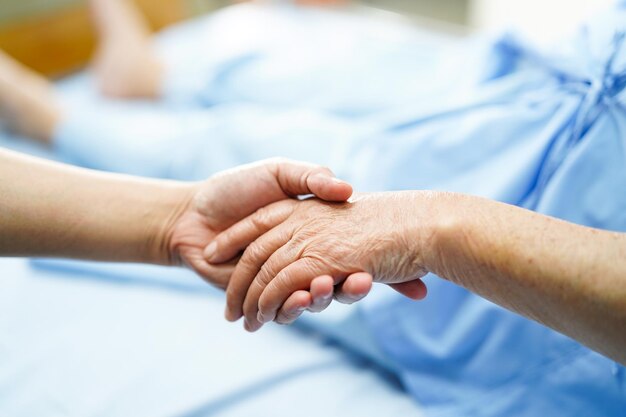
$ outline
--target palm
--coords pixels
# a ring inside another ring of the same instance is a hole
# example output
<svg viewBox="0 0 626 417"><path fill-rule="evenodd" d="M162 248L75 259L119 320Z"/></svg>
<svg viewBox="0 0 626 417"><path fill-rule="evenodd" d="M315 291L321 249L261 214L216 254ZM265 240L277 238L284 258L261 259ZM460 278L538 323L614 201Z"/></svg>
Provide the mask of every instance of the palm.
<svg viewBox="0 0 626 417"><path fill-rule="evenodd" d="M181 217L174 230L172 238L176 242L176 253L178 253L181 262L195 271L201 276L212 284L221 288L225 288L230 274L227 270L222 273L217 273L214 268L210 268L207 264L203 256L204 249L213 239L219 231L212 228L207 220L205 216L194 210L184 213Z"/></svg>
<svg viewBox="0 0 626 417"><path fill-rule="evenodd" d="M269 172L256 169L252 176L245 172L235 171L226 173L213 178L201 184L188 208L181 216L173 229L172 240L174 247L173 253L177 254L181 263L191 268L211 284L223 289L227 286L233 267L233 262L218 267L208 264L203 254L205 248L214 238L218 233L226 229L240 219L250 214L267 203L268 196L272 199L279 199L288 198L275 181L270 181ZM232 192L233 188L241 190L242 198L233 198Z"/></svg>

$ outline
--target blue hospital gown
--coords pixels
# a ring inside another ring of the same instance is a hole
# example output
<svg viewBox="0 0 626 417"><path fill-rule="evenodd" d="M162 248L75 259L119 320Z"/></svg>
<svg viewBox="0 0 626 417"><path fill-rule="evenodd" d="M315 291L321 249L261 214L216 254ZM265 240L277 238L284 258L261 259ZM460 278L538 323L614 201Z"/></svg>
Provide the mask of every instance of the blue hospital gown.
<svg viewBox="0 0 626 417"><path fill-rule="evenodd" d="M239 163L280 155L328 165L360 190L440 189L485 196L588 226L626 232L626 116L624 108L626 77L626 11L619 7L591 21L577 36L553 49L539 49L509 35L492 42L428 40L387 31L352 36L341 19L314 30L325 16L288 9L276 14L245 8L238 11L251 21L251 33L265 33L260 39L229 39L225 48L190 65L190 56L172 46L184 40L184 30L163 37L162 53L172 61L163 104L98 102L97 111L76 104L55 137L58 149L74 162L97 168L181 179L197 179ZM385 362L401 379L405 387L432 416L626 415L626 387L624 368L564 336L510 312L441 279L429 277L429 298L418 304L380 288L358 306ZM210 35L226 29L233 9L210 19L204 46L220 48ZM255 29L256 13L261 13L263 26ZM274 48L291 33L293 42ZM339 32L333 44L328 27ZM198 48L197 39L187 49Z"/></svg>
<svg viewBox="0 0 626 417"><path fill-rule="evenodd" d="M504 61L471 100L396 126L397 147L376 143L379 172L393 172L393 177L380 175L371 179L376 188L436 188L482 195L578 223L610 230L626 232L626 118L623 89L626 84L626 47L622 30L626 30L626 16L621 12L593 22L567 47L545 55L509 37L494 46ZM430 294L426 301L414 304L393 293L365 301L363 305L372 330L386 354L393 359L407 389L435 416L573 415L598 416L626 415L626 388L624 368L566 337L512 313L443 280L428 279ZM418 125L429 127L417 135L411 130Z"/></svg>

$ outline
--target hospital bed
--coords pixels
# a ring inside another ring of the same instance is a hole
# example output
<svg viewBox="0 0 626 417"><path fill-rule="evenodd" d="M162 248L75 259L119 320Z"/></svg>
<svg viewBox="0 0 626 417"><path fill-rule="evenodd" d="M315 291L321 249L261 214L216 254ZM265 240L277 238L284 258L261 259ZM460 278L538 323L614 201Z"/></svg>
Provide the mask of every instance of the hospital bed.
<svg viewBox="0 0 626 417"><path fill-rule="evenodd" d="M0 259L0 415L202 416L301 415L355 416L418 415L455 416L619 415L625 399L624 369L560 334L495 305L443 280L428 276L429 298L415 304L379 285L366 300L353 307L337 307L320 315L305 315L294 328L269 327L253 336L222 320L223 298L187 271L135 265L108 265L51 260ZM2 144L54 158L70 155L92 167L182 179L202 179L217 170L275 154L327 164L359 190L442 189L469 193L527 207L573 222L624 231L623 135L604 117L599 117L570 154L563 153L568 123L590 113L579 110L582 97L611 92L588 88L568 90L571 68L590 69L591 56L567 53L555 63L537 49L506 35L490 42L455 42L452 50L440 33L394 22L392 31L380 22L389 16L336 15L308 33L297 16L284 25L271 25L256 14L244 15L244 26L264 40L286 40L288 53L295 51L300 60L279 59L253 60L264 53L263 47L218 62L214 77L200 77L202 93L192 115L169 114L179 106L108 103L97 98L88 74L78 74L56 84L62 99L84 111L56 135L55 144L66 153L52 153L5 136ZM225 19L228 36L202 36L203 20L190 21L161 35L160 52L192 70L210 54L184 54L184 37L196 39L206 51L228 54L241 33ZM559 174L544 183L544 157L561 164ZM362 18L375 23L355 42L348 34ZM302 31L314 39L311 50L294 41ZM119 134L98 135L118 123ZM418 403L399 388L397 377ZM611 52L599 36L600 52ZM302 104L315 104L313 117ZM102 113L115 113L115 124ZM255 105L240 103L242 95ZM170 130L179 140L167 140ZM393 102L393 112L382 111ZM363 322L376 331L364 331Z"/></svg>
<svg viewBox="0 0 626 417"><path fill-rule="evenodd" d="M351 412L364 416L395 415L419 415L419 411L390 378L362 359L302 328L289 330L271 326L259 334L251 335L222 319L223 299L189 272L132 265L103 267L99 266L48 262L43 265L20 259L0 260L0 414L8 416L157 416L346 415Z"/></svg>
<svg viewBox="0 0 626 417"><path fill-rule="evenodd" d="M337 338L322 336L320 330L327 326L337 326L349 319L352 310L339 306L317 319L289 328L269 326L258 334L246 334L239 325L228 324L222 317L224 302L222 294L206 285L189 271L150 266L104 264L54 260L0 259L0 415L13 416L294 416L336 416L357 415L361 417L391 415L420 416L420 408L402 389L394 377ZM63 159L60 155L4 132L0 137L1 146L52 159ZM79 74L60 82L57 87L66 100L84 99L82 89L88 89L89 78Z"/></svg>

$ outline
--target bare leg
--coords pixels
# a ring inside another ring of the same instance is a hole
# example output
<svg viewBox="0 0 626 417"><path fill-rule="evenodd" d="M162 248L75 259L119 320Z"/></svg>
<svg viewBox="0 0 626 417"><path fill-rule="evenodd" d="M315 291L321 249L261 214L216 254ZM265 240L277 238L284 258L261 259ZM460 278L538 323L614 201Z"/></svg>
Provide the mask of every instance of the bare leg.
<svg viewBox="0 0 626 417"><path fill-rule="evenodd" d="M9 129L23 136L29 137L44 143L49 143L60 118L60 109L54 96L51 84L46 79L20 64L0 50L0 119Z"/></svg>
<svg viewBox="0 0 626 417"><path fill-rule="evenodd" d="M159 98L163 69L152 48L150 30L147 23L134 5L131 0L89 0L94 21L99 38L99 45L93 62L93 66L101 92L107 96L123 98Z"/></svg>

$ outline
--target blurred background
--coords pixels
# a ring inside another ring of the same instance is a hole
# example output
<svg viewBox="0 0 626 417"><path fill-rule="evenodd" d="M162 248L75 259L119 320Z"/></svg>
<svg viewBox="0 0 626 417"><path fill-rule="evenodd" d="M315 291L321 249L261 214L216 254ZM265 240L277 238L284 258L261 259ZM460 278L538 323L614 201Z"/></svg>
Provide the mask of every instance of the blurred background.
<svg viewBox="0 0 626 417"><path fill-rule="evenodd" d="M405 15L419 23L429 25L443 31L448 30L460 33L471 33L479 31L496 31L513 28L538 41L548 41L571 29L586 16L614 1L611 0L392 0L293 0L300 3L349 8L369 7ZM50 76L64 75L82 67L86 64L94 46L94 38L84 2L80 0L0 0L0 47L29 66ZM215 10L233 3L229 0L134 0L145 12L155 30L186 18ZM284 2L289 0L264 0L268 2Z"/></svg>

